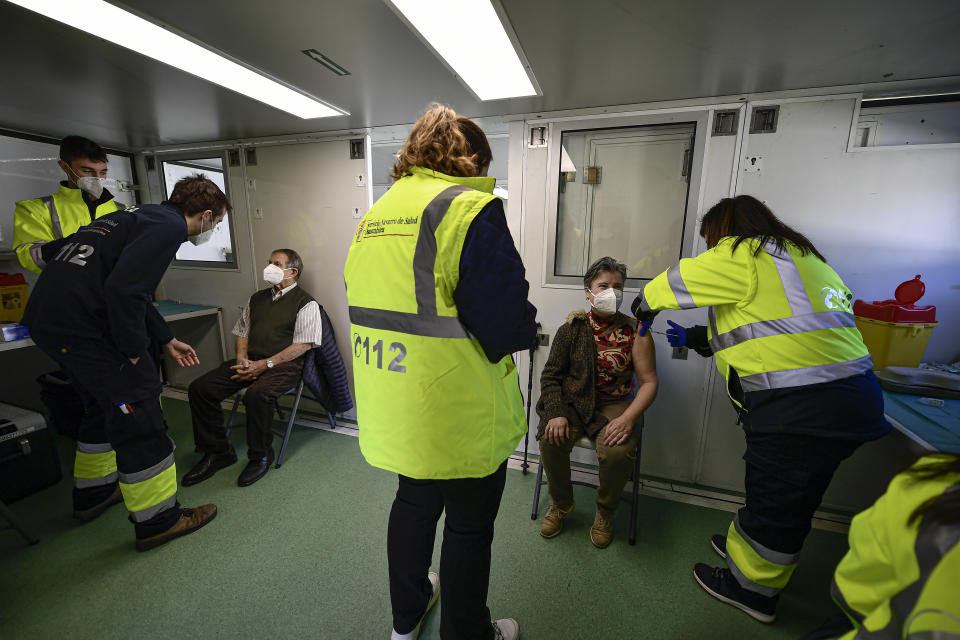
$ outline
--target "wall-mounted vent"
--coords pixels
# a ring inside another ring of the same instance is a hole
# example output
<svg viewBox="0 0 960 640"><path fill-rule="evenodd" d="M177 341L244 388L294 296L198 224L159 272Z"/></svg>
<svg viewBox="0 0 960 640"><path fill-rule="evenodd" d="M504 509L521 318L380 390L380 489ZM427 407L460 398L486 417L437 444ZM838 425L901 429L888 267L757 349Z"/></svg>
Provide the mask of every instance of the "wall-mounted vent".
<svg viewBox="0 0 960 640"><path fill-rule="evenodd" d="M770 106L756 107L752 113L750 128L749 133L753 134L760 133L771 133L776 132L779 112L779 106Z"/></svg>
<svg viewBox="0 0 960 640"><path fill-rule="evenodd" d="M365 138L359 138L349 140L350 148L350 160L361 159L365 159Z"/></svg>
<svg viewBox="0 0 960 640"><path fill-rule="evenodd" d="M736 135L737 131L739 110L725 110L723 111L717 111L714 116L712 135L717 136L727 136Z"/></svg>
<svg viewBox="0 0 960 640"><path fill-rule="evenodd" d="M326 56L315 49L308 49L301 52L339 76L345 76L350 75L350 72Z"/></svg>
<svg viewBox="0 0 960 640"><path fill-rule="evenodd" d="M227 151L228 159L228 166L233 167L240 167L240 153L239 149L231 149Z"/></svg>
<svg viewBox="0 0 960 640"><path fill-rule="evenodd" d="M245 149L245 160L247 166L253 166L257 165L257 152L256 148L249 147Z"/></svg>

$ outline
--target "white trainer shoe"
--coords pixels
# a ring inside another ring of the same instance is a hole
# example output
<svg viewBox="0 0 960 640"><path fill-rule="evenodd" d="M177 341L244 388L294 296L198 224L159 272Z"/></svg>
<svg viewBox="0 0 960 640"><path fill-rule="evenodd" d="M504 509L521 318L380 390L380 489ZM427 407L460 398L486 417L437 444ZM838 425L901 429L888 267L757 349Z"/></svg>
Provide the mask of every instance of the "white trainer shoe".
<svg viewBox="0 0 960 640"><path fill-rule="evenodd" d="M504 618L492 622L495 634L495 640L516 640L519 636L519 627L517 622L511 618Z"/></svg>
<svg viewBox="0 0 960 640"><path fill-rule="evenodd" d="M420 634L421 626L423 621L438 599L440 589L439 576L436 572L429 572L428 577L433 589L431 597L427 604L426 610L412 631L405 634L401 634L392 629L391 640L417 640Z"/></svg>

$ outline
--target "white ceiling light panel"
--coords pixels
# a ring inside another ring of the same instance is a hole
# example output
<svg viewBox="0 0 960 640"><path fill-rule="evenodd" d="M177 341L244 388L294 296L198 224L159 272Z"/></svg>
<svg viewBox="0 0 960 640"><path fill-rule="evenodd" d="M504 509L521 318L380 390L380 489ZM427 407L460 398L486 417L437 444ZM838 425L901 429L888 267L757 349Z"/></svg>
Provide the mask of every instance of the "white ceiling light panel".
<svg viewBox="0 0 960 640"><path fill-rule="evenodd" d="M481 101L540 95L532 73L509 23L500 6L495 7L491 0L385 0L398 14L439 56Z"/></svg>
<svg viewBox="0 0 960 640"><path fill-rule="evenodd" d="M101 0L9 0L15 4L139 53L271 106L305 119L347 115L345 111L327 104L234 61L219 53L196 43L125 10Z"/></svg>

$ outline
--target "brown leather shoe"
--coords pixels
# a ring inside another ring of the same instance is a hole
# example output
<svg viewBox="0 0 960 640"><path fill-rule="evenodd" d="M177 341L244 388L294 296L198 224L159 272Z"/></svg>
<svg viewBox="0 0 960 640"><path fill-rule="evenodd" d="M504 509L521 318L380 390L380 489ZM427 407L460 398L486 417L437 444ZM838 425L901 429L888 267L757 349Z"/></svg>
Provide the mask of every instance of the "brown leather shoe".
<svg viewBox="0 0 960 640"><path fill-rule="evenodd" d="M611 543L612 537L613 512L610 512L605 509L598 507L596 512L595 521L590 530L590 538L592 543L598 548L605 548Z"/></svg>
<svg viewBox="0 0 960 640"><path fill-rule="evenodd" d="M192 508L182 508L179 520L170 528L162 533L146 538L136 540L136 550L145 551L161 545L174 539L194 532L208 523L217 515L217 508L215 504L207 504Z"/></svg>
<svg viewBox="0 0 960 640"><path fill-rule="evenodd" d="M73 518L86 522L94 520L102 514L106 509L115 504L122 502L123 498L118 484L112 494L102 502L94 506L87 509L73 511Z"/></svg>
<svg viewBox="0 0 960 640"><path fill-rule="evenodd" d="M541 536L545 538L551 538L556 536L562 531L563 523L563 518L573 511L575 503L566 508L559 508L556 504L551 503L542 521L540 532Z"/></svg>

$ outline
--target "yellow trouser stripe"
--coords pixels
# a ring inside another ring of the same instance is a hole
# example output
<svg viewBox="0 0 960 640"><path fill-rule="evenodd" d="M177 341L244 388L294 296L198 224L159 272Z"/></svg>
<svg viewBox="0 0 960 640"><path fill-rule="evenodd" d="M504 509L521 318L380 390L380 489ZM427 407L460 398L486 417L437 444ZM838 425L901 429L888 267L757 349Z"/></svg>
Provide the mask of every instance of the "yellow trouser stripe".
<svg viewBox="0 0 960 640"><path fill-rule="evenodd" d="M116 455L114 451L110 451L105 453L85 453L77 451L75 457L74 477L82 479L96 479L103 478L117 472Z"/></svg>
<svg viewBox="0 0 960 640"><path fill-rule="evenodd" d="M747 541L737 531L735 526L732 522L728 530L726 546L728 556L736 565L747 579L756 584L765 587L778 590L785 587L797 565L795 562L789 565L780 565L761 557Z"/></svg>
<svg viewBox="0 0 960 640"><path fill-rule="evenodd" d="M128 484L121 479L120 486L127 509L132 512L136 512L148 509L161 503L175 495L177 490L176 467L173 463L169 468L150 478L140 482Z"/></svg>

